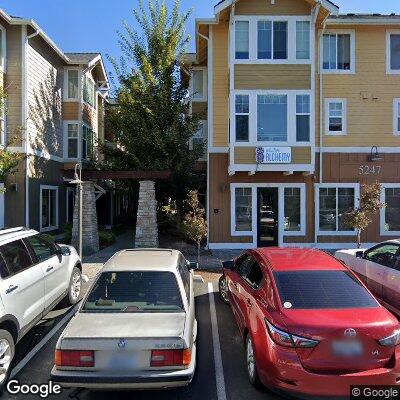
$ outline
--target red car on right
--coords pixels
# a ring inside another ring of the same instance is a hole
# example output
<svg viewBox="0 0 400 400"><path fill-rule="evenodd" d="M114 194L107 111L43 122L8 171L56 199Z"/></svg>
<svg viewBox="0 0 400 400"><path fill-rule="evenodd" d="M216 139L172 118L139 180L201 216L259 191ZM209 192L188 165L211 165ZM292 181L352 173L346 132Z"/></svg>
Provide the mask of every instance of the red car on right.
<svg viewBox="0 0 400 400"><path fill-rule="evenodd" d="M359 279L345 266L333 257L319 250L266 248L246 251L236 260L223 263L224 272L220 282L221 297L230 304L246 348L246 359L249 378L253 385L263 384L275 391L287 393L303 399L318 398L349 398L351 385L398 385L400 381L400 326L398 320L379 303Z"/></svg>

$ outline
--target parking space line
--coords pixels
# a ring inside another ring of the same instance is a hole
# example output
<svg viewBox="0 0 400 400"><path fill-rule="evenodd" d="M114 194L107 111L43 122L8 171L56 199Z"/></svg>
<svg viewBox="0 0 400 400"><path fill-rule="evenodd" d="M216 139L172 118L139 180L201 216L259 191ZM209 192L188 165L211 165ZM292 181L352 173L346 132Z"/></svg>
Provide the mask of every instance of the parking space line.
<svg viewBox="0 0 400 400"><path fill-rule="evenodd" d="M12 371L10 375L10 379L13 379L28 363L43 347L61 328L65 324L72 318L76 311L79 305L74 306L52 329L22 360L18 363Z"/></svg>
<svg viewBox="0 0 400 400"><path fill-rule="evenodd" d="M217 396L218 400L226 400L226 395L225 384L220 343L218 326L215 303L214 294L213 284L209 281L208 286L210 308L210 312L212 329L212 333L214 356L215 372L216 380Z"/></svg>

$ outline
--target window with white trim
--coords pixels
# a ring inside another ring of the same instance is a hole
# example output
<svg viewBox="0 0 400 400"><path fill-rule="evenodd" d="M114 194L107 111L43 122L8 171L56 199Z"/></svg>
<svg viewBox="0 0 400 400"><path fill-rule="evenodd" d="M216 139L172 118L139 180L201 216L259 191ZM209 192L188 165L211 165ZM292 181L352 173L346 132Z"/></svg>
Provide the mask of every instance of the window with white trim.
<svg viewBox="0 0 400 400"><path fill-rule="evenodd" d="M77 123L68 123L67 126L67 157L72 159L74 158L78 158L78 154L79 134L79 124Z"/></svg>
<svg viewBox="0 0 400 400"><path fill-rule="evenodd" d="M356 191L355 187L346 187L342 186L335 187L331 185L323 186L318 188L319 203L318 218L318 227L320 232L354 232L354 230L346 225L344 216L349 211L354 210L356 203Z"/></svg>
<svg viewBox="0 0 400 400"><path fill-rule="evenodd" d="M257 141L287 141L288 125L287 121L288 109L288 100L287 95L257 95Z"/></svg>
<svg viewBox="0 0 400 400"><path fill-rule="evenodd" d="M393 102L393 133L396 135L400 135L400 98L396 98Z"/></svg>
<svg viewBox="0 0 400 400"><path fill-rule="evenodd" d="M310 95L296 95L296 142L309 142L310 140Z"/></svg>
<svg viewBox="0 0 400 400"><path fill-rule="evenodd" d="M235 59L249 59L249 21L235 21Z"/></svg>
<svg viewBox="0 0 400 400"><path fill-rule="evenodd" d="M47 231L54 230L58 229L58 187L54 186L47 186L45 185L40 187L40 203L41 207L40 212L41 231Z"/></svg>
<svg viewBox="0 0 400 400"><path fill-rule="evenodd" d="M235 95L235 133L237 142L248 142L249 140L249 95Z"/></svg>
<svg viewBox="0 0 400 400"><path fill-rule="evenodd" d="M68 69L67 72L67 99L77 99L78 97L79 77L79 71L76 69Z"/></svg>
<svg viewBox="0 0 400 400"><path fill-rule="evenodd" d="M202 154L200 157L201 160L205 160L207 155L207 140L208 136L207 129L208 128L206 119L199 122L201 123L200 124L199 129L193 136L191 142L191 148L193 149L198 148L202 148L203 150Z"/></svg>
<svg viewBox="0 0 400 400"><path fill-rule="evenodd" d="M296 60L306 60L310 59L310 21L296 21Z"/></svg>
<svg viewBox="0 0 400 400"><path fill-rule="evenodd" d="M400 73L400 31L393 32L389 31L387 33L387 71L390 73Z"/></svg>
<svg viewBox="0 0 400 400"><path fill-rule="evenodd" d="M284 187L284 232L297 232L301 231L301 189L296 187Z"/></svg>
<svg viewBox="0 0 400 400"><path fill-rule="evenodd" d="M86 75L84 76L83 95L83 100L90 105L95 108L96 108L96 104L95 93L96 93L95 89L95 85L92 79Z"/></svg>
<svg viewBox="0 0 400 400"><path fill-rule="evenodd" d="M204 70L202 69L194 69L192 72L192 98L195 100L203 100L206 98L205 89L205 83Z"/></svg>
<svg viewBox="0 0 400 400"><path fill-rule="evenodd" d="M380 220L382 225L381 228L382 234L399 234L400 230L400 184L383 184L382 191L382 201L386 206L381 210L381 216L384 218Z"/></svg>
<svg viewBox="0 0 400 400"><path fill-rule="evenodd" d="M325 102L326 133L330 135L345 135L347 132L347 101L344 99L326 99Z"/></svg>
<svg viewBox="0 0 400 400"><path fill-rule="evenodd" d="M322 68L324 72L348 72L346 73L354 72L355 57L354 48L355 44L354 33L328 33L323 35L322 44L323 49Z"/></svg>
<svg viewBox="0 0 400 400"><path fill-rule="evenodd" d="M239 188L235 188L234 197L235 195L235 231L240 232L248 232L252 231L252 189L248 187L243 187Z"/></svg>
<svg viewBox="0 0 400 400"><path fill-rule="evenodd" d="M257 23L257 59L265 59L284 60L288 58L288 21L279 21L259 20Z"/></svg>
<svg viewBox="0 0 400 400"><path fill-rule="evenodd" d="M85 125L82 125L82 140L81 144L82 152L82 159L87 160L92 160L94 156L94 132L90 128Z"/></svg>

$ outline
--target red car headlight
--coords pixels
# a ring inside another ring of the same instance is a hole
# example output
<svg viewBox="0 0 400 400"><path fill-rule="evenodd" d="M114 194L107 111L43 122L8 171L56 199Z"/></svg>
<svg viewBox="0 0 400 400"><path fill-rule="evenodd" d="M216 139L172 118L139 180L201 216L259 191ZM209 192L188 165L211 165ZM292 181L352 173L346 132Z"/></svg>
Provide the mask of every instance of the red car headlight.
<svg viewBox="0 0 400 400"><path fill-rule="evenodd" d="M270 336L273 341L279 345L287 347L300 348L312 348L316 346L319 342L319 341L302 337L288 333L277 328L273 325L265 318L266 325Z"/></svg>
<svg viewBox="0 0 400 400"><path fill-rule="evenodd" d="M400 344L400 329L396 329L393 334L387 337L380 340L379 341L380 345L388 347L392 347L396 346Z"/></svg>

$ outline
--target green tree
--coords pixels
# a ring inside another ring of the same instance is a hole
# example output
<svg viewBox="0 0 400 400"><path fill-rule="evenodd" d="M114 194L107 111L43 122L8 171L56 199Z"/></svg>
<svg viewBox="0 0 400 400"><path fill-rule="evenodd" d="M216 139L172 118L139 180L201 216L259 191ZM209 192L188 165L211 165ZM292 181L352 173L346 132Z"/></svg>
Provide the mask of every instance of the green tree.
<svg viewBox="0 0 400 400"><path fill-rule="evenodd" d="M138 9L133 11L137 28L124 23L124 32L118 32L122 56L118 61L110 58L115 70L118 86L115 95L116 103L109 108L107 117L111 129L114 133L117 146L104 146L106 157L107 167L115 169L154 170L170 170L172 174L168 182L161 182L157 187L162 196L171 198L181 205L188 190L193 187L198 175L194 170L194 164L204 150L200 146L190 149L189 142L199 127L200 115L191 115L189 111L188 92L188 80L181 63L189 38L185 33L185 24L191 12L181 14L179 0L175 1L172 11L168 11L165 0L148 1L146 8L141 0Z"/></svg>
<svg viewBox="0 0 400 400"><path fill-rule="evenodd" d="M358 208L347 211L344 215L344 221L347 226L357 231L357 245L359 249L361 246L361 234L368 226L372 221L372 216L386 205L380 202L381 184L377 182L376 183L367 185L368 184L361 185L361 194Z"/></svg>
<svg viewBox="0 0 400 400"><path fill-rule="evenodd" d="M197 244L197 252L198 262L200 262L200 248L202 240L207 236L207 223L205 219L205 210L201 205L198 199L198 191L189 191L187 200L186 201L186 205L188 210L184 217L184 220L182 226L184 234L191 240Z"/></svg>

